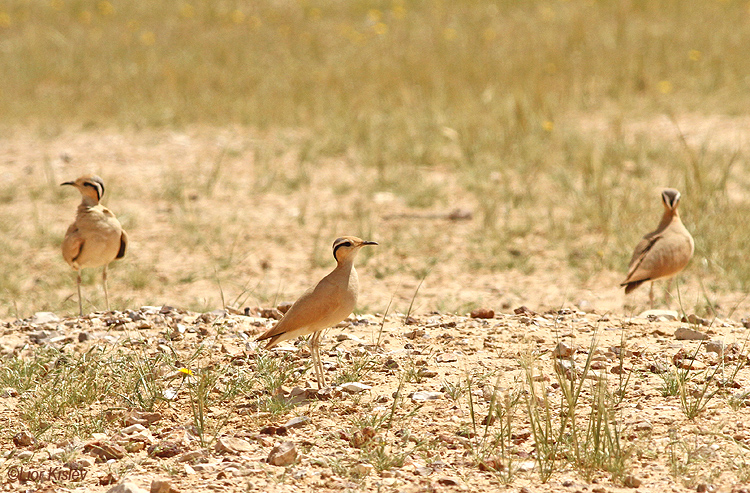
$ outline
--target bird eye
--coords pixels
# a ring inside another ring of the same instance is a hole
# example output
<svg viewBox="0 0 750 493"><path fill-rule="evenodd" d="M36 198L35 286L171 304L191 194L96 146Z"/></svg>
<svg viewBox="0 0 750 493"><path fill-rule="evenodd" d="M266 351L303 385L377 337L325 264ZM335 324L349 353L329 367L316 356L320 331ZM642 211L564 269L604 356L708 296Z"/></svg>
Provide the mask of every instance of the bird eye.
<svg viewBox="0 0 750 493"><path fill-rule="evenodd" d="M348 241L343 243L340 245L346 247L350 247L352 246L351 242Z"/></svg>

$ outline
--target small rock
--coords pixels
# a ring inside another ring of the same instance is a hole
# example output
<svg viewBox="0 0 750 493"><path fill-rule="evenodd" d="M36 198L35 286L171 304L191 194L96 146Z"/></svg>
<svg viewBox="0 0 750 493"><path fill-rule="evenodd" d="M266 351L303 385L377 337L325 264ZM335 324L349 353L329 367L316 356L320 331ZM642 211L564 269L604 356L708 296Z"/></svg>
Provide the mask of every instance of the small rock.
<svg viewBox="0 0 750 493"><path fill-rule="evenodd" d="M147 450L149 456L153 456L163 458L173 457L184 452L185 447L180 443L176 441L163 441L149 446Z"/></svg>
<svg viewBox="0 0 750 493"><path fill-rule="evenodd" d="M572 363L570 361L563 359L556 359L554 367L556 371L560 374L564 375L568 380L573 379L575 375Z"/></svg>
<svg viewBox="0 0 750 493"><path fill-rule="evenodd" d="M690 314L687 318L682 320L683 322L687 322L694 325L698 325L707 326L711 325L711 322L709 320L699 317L698 316L694 314Z"/></svg>
<svg viewBox="0 0 750 493"><path fill-rule="evenodd" d="M32 318L31 318L30 322L34 324L40 324L51 323L60 321L59 317L55 314L51 312L36 312Z"/></svg>
<svg viewBox="0 0 750 493"><path fill-rule="evenodd" d="M87 332L80 332L78 335L78 342L85 342L91 339L91 337L89 333Z"/></svg>
<svg viewBox="0 0 750 493"><path fill-rule="evenodd" d="M445 476L438 479L438 483L441 485L446 486L459 486L461 483L459 478L449 476Z"/></svg>
<svg viewBox="0 0 750 493"><path fill-rule="evenodd" d="M673 310L661 310L655 309L653 310L647 310L643 312L638 316L641 318L645 318L650 320L671 321L678 321L678 313Z"/></svg>
<svg viewBox="0 0 750 493"><path fill-rule="evenodd" d="M150 488L150 493L169 493L171 488L171 484L169 480L160 480L156 479L152 481Z"/></svg>
<svg viewBox="0 0 750 493"><path fill-rule="evenodd" d="M291 419L281 426L286 429L299 428L306 426L311 423L311 419L307 416L300 416Z"/></svg>
<svg viewBox="0 0 750 493"><path fill-rule="evenodd" d="M270 309L261 309L260 314L262 318L270 319L279 320L283 317L283 313L277 309L272 308Z"/></svg>
<svg viewBox="0 0 750 493"><path fill-rule="evenodd" d="M124 419L125 426L136 424L140 424L144 426L147 426L156 422L160 421L162 417L161 413L155 412L146 412L134 410Z"/></svg>
<svg viewBox="0 0 750 493"><path fill-rule="evenodd" d="M675 330L674 335L677 340L705 340L710 339L708 335L702 332L687 328L681 327Z"/></svg>
<svg viewBox="0 0 750 493"><path fill-rule="evenodd" d="M58 460L62 458L65 454L66 453L65 449L61 448L48 448L47 451L48 455L51 460Z"/></svg>
<svg viewBox="0 0 750 493"><path fill-rule="evenodd" d="M7 387L0 390L0 397L4 398L17 397L19 394L17 390L15 388L11 387Z"/></svg>
<svg viewBox="0 0 750 493"><path fill-rule="evenodd" d="M34 452L26 450L26 451L19 452L16 456L21 462L29 460L33 457L34 453Z"/></svg>
<svg viewBox="0 0 750 493"><path fill-rule="evenodd" d="M149 493L148 491L139 487L135 484L130 482L124 482L119 484L108 490L106 493Z"/></svg>
<svg viewBox="0 0 750 493"><path fill-rule="evenodd" d="M341 385L341 389L350 393L359 393L368 390L372 389L372 386L368 385L358 382L348 382Z"/></svg>
<svg viewBox="0 0 750 493"><path fill-rule="evenodd" d="M13 442L16 447L27 447L31 445L36 444L37 442L36 438L27 431L21 431L12 437Z"/></svg>
<svg viewBox="0 0 750 493"><path fill-rule="evenodd" d="M720 356L723 356L725 346L723 342L719 341L710 341L705 344L706 352L713 352Z"/></svg>
<svg viewBox="0 0 750 493"><path fill-rule="evenodd" d="M568 358L574 354L575 349L569 345L563 342L559 342L553 351L553 356L560 358Z"/></svg>
<svg viewBox="0 0 750 493"><path fill-rule="evenodd" d="M653 425L647 420L644 420L637 423L632 428L636 431L650 431L653 429Z"/></svg>
<svg viewBox="0 0 750 493"><path fill-rule="evenodd" d="M288 302L282 302L277 305L277 310L283 314L286 314L293 304L294 303Z"/></svg>
<svg viewBox="0 0 750 493"><path fill-rule="evenodd" d="M131 435L137 433L143 432L147 430L147 428L141 424L134 424L122 429L121 429L120 433L124 435Z"/></svg>
<svg viewBox="0 0 750 493"><path fill-rule="evenodd" d="M514 309L514 314L519 315L523 315L532 316L536 315L536 313L532 311L524 305L524 306L519 307Z"/></svg>
<svg viewBox="0 0 750 493"><path fill-rule="evenodd" d="M458 360L458 356L457 354L452 352L453 353L443 353L436 356L436 362L441 363L454 362Z"/></svg>
<svg viewBox="0 0 750 493"><path fill-rule="evenodd" d="M268 464L279 466L285 466L290 465L295 462L297 455L296 447L294 442L286 441L274 447L269 454L268 459Z"/></svg>
<svg viewBox="0 0 750 493"><path fill-rule="evenodd" d="M215 450L220 453L239 454L245 452L249 452L253 450L253 448L251 444L245 440L231 437L220 437L216 443Z"/></svg>
<svg viewBox="0 0 750 493"><path fill-rule="evenodd" d="M629 475L624 478L623 482L624 486L631 488L637 488L641 486L642 482L642 480L632 475Z"/></svg>
<svg viewBox="0 0 750 493"><path fill-rule="evenodd" d="M586 313L590 313L594 311L593 305L590 301L583 299L583 300L578 301L577 306L579 310Z"/></svg>
<svg viewBox="0 0 750 493"><path fill-rule="evenodd" d="M105 461L113 459L121 459L126 455L127 451L120 445L110 441L96 441L88 443L84 447L84 451L92 455L97 456L100 460Z"/></svg>
<svg viewBox="0 0 750 493"><path fill-rule="evenodd" d="M194 462L206 456L205 452L201 450L196 450L194 451L190 451L183 454L176 460L179 462Z"/></svg>
<svg viewBox="0 0 750 493"><path fill-rule="evenodd" d="M366 463L359 463L354 466L354 471L357 475L361 477L366 476L371 473L374 469L373 465Z"/></svg>
<svg viewBox="0 0 750 493"><path fill-rule="evenodd" d="M491 319L495 317L495 313L494 310L485 308L478 308L470 312L470 317L472 318L487 319Z"/></svg>
<svg viewBox="0 0 750 493"><path fill-rule="evenodd" d="M413 401L417 402L431 400L437 400L443 398L443 393L439 392L421 391L417 391L410 395L410 397Z"/></svg>

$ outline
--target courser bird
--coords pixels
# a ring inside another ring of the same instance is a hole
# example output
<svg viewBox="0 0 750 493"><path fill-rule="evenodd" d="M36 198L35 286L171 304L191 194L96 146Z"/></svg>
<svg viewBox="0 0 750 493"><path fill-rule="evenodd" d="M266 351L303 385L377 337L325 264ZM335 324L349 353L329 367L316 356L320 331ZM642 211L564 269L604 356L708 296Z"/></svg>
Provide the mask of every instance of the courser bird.
<svg viewBox="0 0 750 493"><path fill-rule="evenodd" d="M81 269L86 268L92 268L103 266L103 273L102 278L107 310L109 310L109 302L107 286L107 270L109 263L124 256L127 248L128 237L113 213L99 203L105 191L102 178L94 175L85 175L74 181L63 182L61 186L69 185L75 187L82 194L82 201L78 207L75 221L69 226L62 243L62 252L64 260L77 272L77 285L79 309L79 314L83 316L81 290Z"/></svg>
<svg viewBox="0 0 750 493"><path fill-rule="evenodd" d="M344 320L354 309L358 295L358 275L352 263L361 247L368 245L378 245L373 241L366 241L356 237L346 236L335 239L333 246L333 256L337 263L334 270L302 295L289 309L281 320L272 328L260 336L257 341L268 340L266 348L271 348L283 341L312 333L310 347L318 388L322 389L325 385L324 371L320 357L319 346L322 331Z"/></svg>
<svg viewBox="0 0 750 493"><path fill-rule="evenodd" d="M645 235L636 247L630 261L627 276L620 286L625 286L625 293L628 294L645 282L665 278L670 278L682 271L692 257L694 250L694 240L683 224L677 210L681 196L679 191L668 187L661 194L663 204L665 209L660 223L657 229ZM652 309L654 301L652 281L649 296Z"/></svg>

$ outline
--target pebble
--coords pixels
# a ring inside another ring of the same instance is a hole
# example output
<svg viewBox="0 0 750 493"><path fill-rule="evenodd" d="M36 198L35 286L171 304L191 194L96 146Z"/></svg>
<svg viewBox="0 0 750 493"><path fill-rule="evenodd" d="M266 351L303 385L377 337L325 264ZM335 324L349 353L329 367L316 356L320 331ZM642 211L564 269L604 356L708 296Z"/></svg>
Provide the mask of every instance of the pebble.
<svg viewBox="0 0 750 493"><path fill-rule="evenodd" d="M273 448L269 454L268 459L267 458L269 464L279 466L286 466L295 462L297 458L297 451L294 442L289 441L285 441Z"/></svg>
<svg viewBox="0 0 750 493"><path fill-rule="evenodd" d="M675 330L674 335L677 340L705 340L710 339L708 335L702 332L692 329L681 327Z"/></svg>
<svg viewBox="0 0 750 493"><path fill-rule="evenodd" d="M443 397L443 393L439 392L423 391L417 391L410 395L411 399L416 402L420 401L435 400L441 399Z"/></svg>
<svg viewBox="0 0 750 493"><path fill-rule="evenodd" d="M299 428L306 426L312 422L311 418L307 416L300 416L291 419L281 426L286 429Z"/></svg>
<svg viewBox="0 0 750 493"><path fill-rule="evenodd" d="M40 324L51 323L60 321L59 317L55 314L51 312L36 312L32 318L31 318L30 322L34 324Z"/></svg>
<svg viewBox="0 0 750 493"><path fill-rule="evenodd" d="M340 386L341 389L350 393L359 393L368 390L372 389L372 386L368 385L358 382L347 382Z"/></svg>
<svg viewBox="0 0 750 493"><path fill-rule="evenodd" d="M553 355L558 358L568 358L574 354L575 350L573 347L563 342L559 342L556 346L553 351Z"/></svg>
<svg viewBox="0 0 750 493"><path fill-rule="evenodd" d="M642 482L642 480L632 475L629 475L624 478L623 483L626 487L633 488L637 488L641 486Z"/></svg>
<svg viewBox="0 0 750 493"><path fill-rule="evenodd" d="M123 446L110 441L96 441L88 443L84 447L84 451L97 456L104 461L114 459L120 459L125 456L127 452Z"/></svg>
<svg viewBox="0 0 750 493"><path fill-rule="evenodd" d="M24 461L29 460L33 457L34 453L31 451L21 451L23 452L19 452L16 456L20 461Z"/></svg>
<svg viewBox="0 0 750 493"><path fill-rule="evenodd" d="M196 450L194 451L190 451L183 454L176 460L179 462L192 462L205 457L205 452L201 450Z"/></svg>
<svg viewBox="0 0 750 493"><path fill-rule="evenodd" d="M458 356L456 353L450 352L452 353L443 353L436 356L436 362L441 363L454 362L458 360Z"/></svg>
<svg viewBox="0 0 750 493"><path fill-rule="evenodd" d="M31 445L37 443L36 438L27 431L21 431L12 437L13 442L16 447L26 447Z"/></svg>
<svg viewBox="0 0 750 493"><path fill-rule="evenodd" d="M150 493L169 493L171 488L171 484L169 480L160 480L156 479L152 481L150 488Z"/></svg>
<svg viewBox="0 0 750 493"><path fill-rule="evenodd" d="M720 356L723 355L725 346L723 342L719 341L710 341L705 344L706 351L715 353Z"/></svg>
<svg viewBox="0 0 750 493"><path fill-rule="evenodd" d="M245 440L231 437L222 437L217 440L215 447L216 452L222 453L239 454L245 452L249 452L253 450L253 448L251 444Z"/></svg>
<svg viewBox="0 0 750 493"><path fill-rule="evenodd" d="M357 475L361 477L369 475L374 470L374 466L370 464L366 463L359 463L354 466L354 471Z"/></svg>
<svg viewBox="0 0 750 493"><path fill-rule="evenodd" d="M678 321L678 315L677 311L671 310L664 310L654 309L652 310L647 310L643 312L639 315L640 318L653 319L659 321Z"/></svg>
<svg viewBox="0 0 750 493"><path fill-rule="evenodd" d="M147 430L147 428L141 424L134 424L120 430L121 434L126 435L131 435L137 433L142 432Z"/></svg>
<svg viewBox="0 0 750 493"><path fill-rule="evenodd" d="M150 493L146 490L141 488L135 484L130 482L123 482L109 489L106 493Z"/></svg>
<svg viewBox="0 0 750 493"><path fill-rule="evenodd" d="M495 317L495 313L494 310L485 308L478 308L470 312L470 317L472 318L487 319L491 319Z"/></svg>

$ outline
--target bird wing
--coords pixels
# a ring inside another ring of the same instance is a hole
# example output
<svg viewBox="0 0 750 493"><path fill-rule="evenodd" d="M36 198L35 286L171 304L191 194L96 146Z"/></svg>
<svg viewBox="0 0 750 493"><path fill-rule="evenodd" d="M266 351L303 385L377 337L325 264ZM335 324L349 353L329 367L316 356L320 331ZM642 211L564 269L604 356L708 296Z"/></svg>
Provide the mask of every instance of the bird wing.
<svg viewBox="0 0 750 493"><path fill-rule="evenodd" d="M633 282L649 280L636 275L644 261L648 256L649 252L653 251L654 245L664 236L661 234L654 235L647 235L637 245L631 258L627 275L625 280L621 283L621 287Z"/></svg>
<svg viewBox="0 0 750 493"><path fill-rule="evenodd" d="M278 342L324 329L338 321L328 322L342 308L342 297L339 288L325 278L314 287L305 292L292 306L281 320L272 328L257 339L260 340L270 339L267 347L272 347Z"/></svg>
<svg viewBox="0 0 750 493"><path fill-rule="evenodd" d="M62 243L62 252L64 260L71 265L78 259L83 248L84 241L75 223L73 223L68 229Z"/></svg>
<svg viewBox="0 0 750 493"><path fill-rule="evenodd" d="M128 238L127 233L123 230L122 229L120 240L120 245L119 250L115 258L118 259L123 258L126 252L127 247L128 243Z"/></svg>

